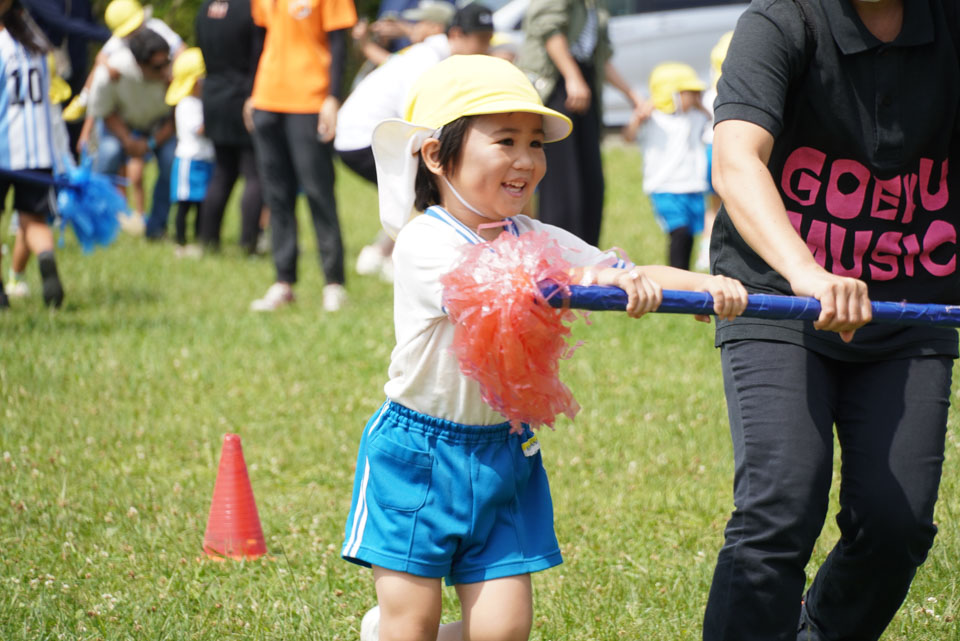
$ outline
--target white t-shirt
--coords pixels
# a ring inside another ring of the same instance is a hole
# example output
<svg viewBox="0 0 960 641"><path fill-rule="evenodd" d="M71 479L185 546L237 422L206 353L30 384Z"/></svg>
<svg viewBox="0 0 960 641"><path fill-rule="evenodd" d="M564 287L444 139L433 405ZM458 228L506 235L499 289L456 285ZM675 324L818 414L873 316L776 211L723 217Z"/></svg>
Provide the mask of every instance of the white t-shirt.
<svg viewBox="0 0 960 641"><path fill-rule="evenodd" d="M704 143L708 145L712 145L714 136L713 125L714 102L717 96L717 92L714 85L703 92L702 102L704 107L710 115L710 118L708 124L705 128L703 138Z"/></svg>
<svg viewBox="0 0 960 641"><path fill-rule="evenodd" d="M467 243L483 242L479 236L440 207L432 207L414 218L399 232L393 254L394 268L394 322L397 343L392 353L388 381L383 389L388 398L417 412L463 424L476 425L495 425L507 420L482 401L479 384L461 373L456 356L451 351L455 328L442 306L442 286L439 279L454 268L462 256L460 248ZM612 252L603 252L562 229L520 215L510 218L514 225L507 229L518 234L530 231L546 231L563 249L564 258L574 265L628 266Z"/></svg>
<svg viewBox="0 0 960 641"><path fill-rule="evenodd" d="M370 147L374 128L381 122L389 118L402 118L404 103L411 87L423 72L451 55L446 35L437 34L396 53L360 81L339 110L334 147L339 151L350 151Z"/></svg>
<svg viewBox="0 0 960 641"><path fill-rule="evenodd" d="M137 131L146 132L158 121L170 113L170 107L165 103L166 83L161 81L146 81L130 49L124 45L109 56L108 65L119 73L119 78L115 81L111 81L109 71L102 65L97 66L93 72L88 109L91 116L95 118L102 118L117 113L128 126Z"/></svg>
<svg viewBox="0 0 960 641"><path fill-rule="evenodd" d="M150 18L145 21L145 26L159 35L168 43L170 50L170 55L173 56L183 44L182 38L165 23L161 20L157 18ZM115 36L111 36L101 48L100 53L109 56L126 46L125 39Z"/></svg>
<svg viewBox="0 0 960 641"><path fill-rule="evenodd" d="M201 133L204 124L203 113L203 105L201 99L195 96L187 95L177 105L175 111L175 118L177 141L175 156L183 159L213 161L215 156L214 147L212 141Z"/></svg>
<svg viewBox="0 0 960 641"><path fill-rule="evenodd" d="M646 193L697 193L707 191L705 145L702 137L708 124L708 118L700 109L667 114L655 109L652 115L640 128L638 140L643 150L643 188Z"/></svg>

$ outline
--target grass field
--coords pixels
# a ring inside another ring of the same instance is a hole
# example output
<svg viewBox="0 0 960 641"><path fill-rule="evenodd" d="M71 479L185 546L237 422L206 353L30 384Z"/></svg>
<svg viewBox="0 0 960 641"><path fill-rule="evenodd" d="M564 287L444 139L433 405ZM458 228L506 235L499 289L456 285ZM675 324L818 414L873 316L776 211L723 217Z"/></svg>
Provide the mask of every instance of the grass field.
<svg viewBox="0 0 960 641"><path fill-rule="evenodd" d="M350 304L335 316L321 311L321 278L309 225L302 219L299 303L274 315L254 315L246 308L272 281L270 260L244 258L234 246L238 225L235 200L225 224L226 248L220 256L177 260L170 245L123 237L111 248L84 257L70 236L58 257L68 297L64 309L50 313L35 296L0 316L0 639L324 639L356 640L361 616L375 601L371 574L339 559L359 431L380 402L392 342L392 288L375 279L349 276ZM713 328L684 317L661 315L633 321L620 314L593 314L590 327L579 321L574 336L587 342L563 368L563 376L584 408L574 424L564 419L542 436L565 564L535 576L535 640L634 639L672 641L699 639L702 614L724 523L731 509L732 460ZM935 546L885 639L900 641L960 640L960 445L957 410L951 410L945 471L936 515L941 528ZM248 562L215 563L202 557L201 547L222 441L225 432L240 433L271 558ZM611 148L606 151L608 190L604 244L621 246L638 262L663 262L664 242L640 189L637 154L631 149ZM377 228L375 192L346 171L339 171L337 188L349 266ZM837 538L835 490L830 515L813 561L821 560ZM454 591L445 589L444 620L458 618ZM30 265L28 282L39 292L35 263Z"/></svg>

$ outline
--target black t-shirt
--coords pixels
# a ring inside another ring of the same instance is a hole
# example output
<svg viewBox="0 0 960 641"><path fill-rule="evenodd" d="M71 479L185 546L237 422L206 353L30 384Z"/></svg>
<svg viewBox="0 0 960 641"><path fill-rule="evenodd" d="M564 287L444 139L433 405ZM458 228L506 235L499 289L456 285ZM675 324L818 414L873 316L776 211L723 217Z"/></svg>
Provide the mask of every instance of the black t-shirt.
<svg viewBox="0 0 960 641"><path fill-rule="evenodd" d="M244 101L250 96L263 39L252 19L250 0L205 0L198 12L195 23L197 42L203 54L206 68L206 74L202 94L204 113L205 133L215 144L235 146L250 146L252 142L242 120L242 109Z"/></svg>
<svg viewBox="0 0 960 641"><path fill-rule="evenodd" d="M786 0L755 0L739 21L723 67L715 108L716 121L745 120L767 129L776 139L768 165L791 221L819 263L833 273L865 280L872 300L960 303L960 82L960 16L953 0L906 0L902 31L892 43L882 43L867 30L847 0ZM778 340L803 345L834 358L858 360L937 354L957 356L957 331L946 328L870 325L858 331L852 344L844 344L836 333L813 330L811 322L743 319L718 323L717 343L748 338ZM713 271L740 279L751 292L793 294L788 284L747 245L722 208L710 239Z"/></svg>

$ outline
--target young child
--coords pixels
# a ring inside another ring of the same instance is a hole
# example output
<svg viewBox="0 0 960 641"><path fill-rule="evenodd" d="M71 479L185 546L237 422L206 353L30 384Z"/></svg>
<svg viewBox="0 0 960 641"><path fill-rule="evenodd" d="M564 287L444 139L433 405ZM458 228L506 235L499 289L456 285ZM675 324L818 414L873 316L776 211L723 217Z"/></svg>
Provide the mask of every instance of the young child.
<svg viewBox="0 0 960 641"><path fill-rule="evenodd" d="M16 172L24 170L53 174L58 161L53 132L56 124L51 111L50 88L50 73L45 55L53 48L26 11L13 0L0 0L0 75L8 93L0 103L0 150L0 169L5 170L0 180L0 203L4 202L11 186L14 190L13 207L19 214L17 235L22 234L23 246L21 256L24 266L29 253L36 254L41 274L43 300L47 306L60 307L64 294L55 259L53 234L46 220L55 214L51 187L16 177ZM0 310L9 307L9 301L0 283Z"/></svg>
<svg viewBox="0 0 960 641"><path fill-rule="evenodd" d="M702 105L701 92L706 88L691 66L680 63L662 63L654 68L649 81L652 106L646 105L635 110L623 133L626 140L635 140L639 128L639 141L643 150L643 186L650 199L657 221L668 236L668 261L671 266L682 269L689 269L695 235L703 230L705 209L704 196L707 189L706 151L703 136L711 118Z"/></svg>
<svg viewBox="0 0 960 641"><path fill-rule="evenodd" d="M177 142L171 176L171 200L177 202L177 212L175 221L177 256L198 257L202 251L197 244L187 246L187 217L190 209L195 207L194 238L198 239L200 224L200 210L212 172L215 153L213 143L204 136L203 106L200 98L205 67L201 49L195 47L185 50L173 63L173 79L166 93L166 103L175 107Z"/></svg>
<svg viewBox="0 0 960 641"><path fill-rule="evenodd" d="M378 174L381 222L395 240L394 320L397 343L392 353L385 402L366 425L360 442L351 510L346 523L343 558L373 568L379 606L367 613L361 626L362 640L527 639L532 621L531 573L560 564L561 557L553 526L552 502L538 444L529 426L514 434L506 420L483 402L478 383L462 374L450 349L455 331L442 306L440 278L456 266L462 246L491 240L501 233L547 232L563 249L576 282L619 286L628 293L627 314L637 318L659 306L662 287L707 291L714 295L716 312L730 318L745 309L747 293L737 281L658 266L634 266L589 245L569 233L519 214L546 171L543 145L566 137L572 128L566 116L544 107L527 76L503 59L481 56L454 56L429 69L413 86L405 109L406 121L386 120L375 129L373 144ZM457 588L463 620L440 627L442 578Z"/></svg>
<svg viewBox="0 0 960 641"><path fill-rule="evenodd" d="M74 168L75 164L69 149L69 137L62 117L61 104L71 97L71 88L57 73L54 53L48 53L46 57L50 79L49 96L50 103L49 107L51 127L51 139L53 151L53 174L61 175ZM14 235L14 242L11 257L10 275L6 287L6 292L9 298L25 298L31 293L26 278L26 269L32 252L27 243L25 228L20 226L19 213L15 211L11 217L10 230ZM47 222L52 225L52 215Z"/></svg>

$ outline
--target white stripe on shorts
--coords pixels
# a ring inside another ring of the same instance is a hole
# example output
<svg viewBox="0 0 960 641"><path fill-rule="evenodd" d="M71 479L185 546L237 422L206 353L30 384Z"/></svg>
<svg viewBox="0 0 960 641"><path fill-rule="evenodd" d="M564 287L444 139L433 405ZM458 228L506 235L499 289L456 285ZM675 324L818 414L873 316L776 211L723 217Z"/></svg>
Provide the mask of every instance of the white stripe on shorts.
<svg viewBox="0 0 960 641"><path fill-rule="evenodd" d="M366 494L370 471L369 460L365 457L365 463L364 472L359 493L357 509L354 517L354 521L350 538L345 546L347 552L346 556L355 557L359 549L365 527L367 516L367 507Z"/></svg>
<svg viewBox="0 0 960 641"><path fill-rule="evenodd" d="M365 467L358 498L357 506L354 512L354 518L350 536L343 548L347 556L354 557L359 549L367 517L367 507L366 494L369 475L369 460L365 457ZM368 436L377 427L390 404L389 400L382 405L376 418L367 433Z"/></svg>

